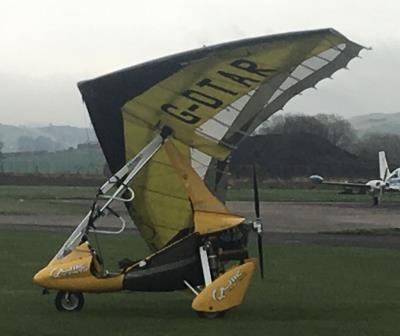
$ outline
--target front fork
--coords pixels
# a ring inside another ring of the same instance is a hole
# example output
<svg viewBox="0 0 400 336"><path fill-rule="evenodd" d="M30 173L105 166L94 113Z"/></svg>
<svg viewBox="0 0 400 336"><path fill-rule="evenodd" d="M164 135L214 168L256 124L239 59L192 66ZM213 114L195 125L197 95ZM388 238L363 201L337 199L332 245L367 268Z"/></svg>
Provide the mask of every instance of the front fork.
<svg viewBox="0 0 400 336"><path fill-rule="evenodd" d="M240 244L237 249L225 249L218 241L218 237L212 236L206 239L203 244L199 249L201 262L204 278L205 286L209 285L212 281L219 277L224 271L224 263L235 260L240 260L241 263L248 258L247 248L246 248Z"/></svg>
<svg viewBox="0 0 400 336"><path fill-rule="evenodd" d="M209 236L199 248L200 257L204 280L204 287L198 292L186 282L186 284L196 296L192 302L192 308L201 316L212 318L222 316L228 310L240 304L244 297L255 269L255 259L247 259L241 260L239 264L233 266L224 271L223 266L224 257L222 258L224 252L220 247L216 238ZM225 261L235 260L236 258L225 259ZM241 251L247 254L247 250ZM226 254L231 251L225 251Z"/></svg>
<svg viewBox="0 0 400 336"><path fill-rule="evenodd" d="M218 249L215 237L210 237L206 242L204 246L207 253L208 261L212 280L216 279L219 275L221 270L220 271L220 266L218 254Z"/></svg>

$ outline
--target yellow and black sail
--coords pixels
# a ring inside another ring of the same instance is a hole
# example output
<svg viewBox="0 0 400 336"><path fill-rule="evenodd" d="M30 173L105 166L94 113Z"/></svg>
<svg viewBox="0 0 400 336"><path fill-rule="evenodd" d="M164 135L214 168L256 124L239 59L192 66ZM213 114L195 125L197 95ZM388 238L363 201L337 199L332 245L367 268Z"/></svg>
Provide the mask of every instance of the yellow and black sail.
<svg viewBox="0 0 400 336"><path fill-rule="evenodd" d="M271 115L282 108L291 98L347 65L350 60L358 55L362 47L332 29L323 29L252 38L203 48L166 57L128 68L78 84L109 166L114 173L152 140L158 130L159 125L166 125L173 129L172 144L214 192L222 185L221 173L227 158L245 136L250 134ZM193 209L186 189L165 148L162 148L149 162L132 183L136 196L133 202L132 216L143 237L152 248L159 249L185 228L191 229L194 224Z"/></svg>

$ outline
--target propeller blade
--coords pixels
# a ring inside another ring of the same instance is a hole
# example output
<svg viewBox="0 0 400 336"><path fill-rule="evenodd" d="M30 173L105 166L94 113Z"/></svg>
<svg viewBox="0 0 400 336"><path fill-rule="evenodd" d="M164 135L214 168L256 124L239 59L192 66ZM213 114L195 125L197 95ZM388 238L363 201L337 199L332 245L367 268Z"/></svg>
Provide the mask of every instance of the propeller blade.
<svg viewBox="0 0 400 336"><path fill-rule="evenodd" d="M260 269L261 279L264 279L264 259L263 250L262 233L263 229L262 224L260 217L260 204L258 187L256 169L254 164L253 166L253 184L254 198L254 202L256 218L255 225L256 223L257 238L258 254Z"/></svg>
<svg viewBox="0 0 400 336"><path fill-rule="evenodd" d="M264 263L263 248L262 237L262 233L258 233L257 237L258 245L259 262L260 268L261 279L264 279Z"/></svg>
<svg viewBox="0 0 400 336"><path fill-rule="evenodd" d="M254 202L256 218L259 219L260 217L260 209L259 196L257 180L256 169L254 164L253 166L253 184L254 198Z"/></svg>
<svg viewBox="0 0 400 336"><path fill-rule="evenodd" d="M386 182L388 172L388 168L386 168L385 171L383 181Z"/></svg>

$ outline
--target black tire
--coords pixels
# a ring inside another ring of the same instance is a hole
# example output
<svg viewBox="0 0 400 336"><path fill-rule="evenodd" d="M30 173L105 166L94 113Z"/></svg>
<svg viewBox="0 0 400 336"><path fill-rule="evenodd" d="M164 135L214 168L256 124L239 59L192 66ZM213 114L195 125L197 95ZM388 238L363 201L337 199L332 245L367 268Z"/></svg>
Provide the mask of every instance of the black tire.
<svg viewBox="0 0 400 336"><path fill-rule="evenodd" d="M206 312L196 311L197 315L201 318L208 319L212 319L223 318L224 316L226 311L214 312Z"/></svg>
<svg viewBox="0 0 400 336"><path fill-rule="evenodd" d="M59 311L68 312L79 311L83 308L84 304L84 297L82 293L78 292L72 292L58 291L56 296L55 299L55 305L57 310Z"/></svg>

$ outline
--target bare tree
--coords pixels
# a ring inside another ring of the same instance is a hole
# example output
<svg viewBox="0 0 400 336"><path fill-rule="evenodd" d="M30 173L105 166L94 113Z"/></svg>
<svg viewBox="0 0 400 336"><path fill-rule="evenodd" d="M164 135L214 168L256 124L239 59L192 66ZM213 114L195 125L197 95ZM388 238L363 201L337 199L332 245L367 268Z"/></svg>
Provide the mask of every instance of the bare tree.
<svg viewBox="0 0 400 336"><path fill-rule="evenodd" d="M298 114L292 115L276 115L271 118L258 130L257 134L284 134L307 133L313 134L323 138L335 145L345 149L349 149L357 139L356 132L348 121L343 118L333 114L329 115L320 114L316 116L309 116Z"/></svg>
<svg viewBox="0 0 400 336"><path fill-rule="evenodd" d="M328 131L323 123L315 117L298 114L294 115L277 115L271 118L259 132L259 134L284 134L307 133L316 134L325 138L328 136Z"/></svg>
<svg viewBox="0 0 400 336"><path fill-rule="evenodd" d="M357 139L356 131L355 131L350 122L339 116L332 114L318 114L315 118L327 127L327 139L333 144L339 147L346 149L350 149Z"/></svg>

